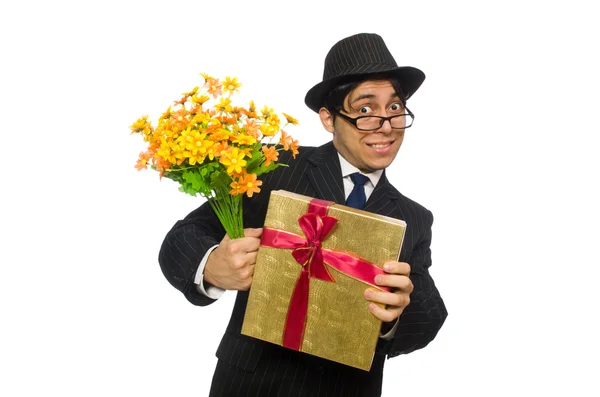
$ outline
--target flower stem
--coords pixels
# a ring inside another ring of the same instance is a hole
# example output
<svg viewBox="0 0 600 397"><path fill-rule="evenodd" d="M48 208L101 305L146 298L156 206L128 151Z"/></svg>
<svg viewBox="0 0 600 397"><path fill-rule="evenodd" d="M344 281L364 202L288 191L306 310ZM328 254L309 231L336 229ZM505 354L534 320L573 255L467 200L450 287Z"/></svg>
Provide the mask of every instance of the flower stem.
<svg viewBox="0 0 600 397"><path fill-rule="evenodd" d="M243 216L242 195L231 195L228 190L219 189L215 189L215 196L208 199L209 203L229 236L232 239L240 238L244 236L243 227Z"/></svg>

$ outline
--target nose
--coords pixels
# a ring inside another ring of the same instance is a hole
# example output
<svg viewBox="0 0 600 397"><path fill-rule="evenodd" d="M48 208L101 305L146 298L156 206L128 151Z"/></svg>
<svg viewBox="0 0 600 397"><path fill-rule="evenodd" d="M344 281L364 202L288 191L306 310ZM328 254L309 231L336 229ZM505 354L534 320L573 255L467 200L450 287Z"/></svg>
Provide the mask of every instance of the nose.
<svg viewBox="0 0 600 397"><path fill-rule="evenodd" d="M391 124L391 120L387 119L385 120L383 120L383 124L381 126L377 131L377 132L386 133L390 133L392 130Z"/></svg>

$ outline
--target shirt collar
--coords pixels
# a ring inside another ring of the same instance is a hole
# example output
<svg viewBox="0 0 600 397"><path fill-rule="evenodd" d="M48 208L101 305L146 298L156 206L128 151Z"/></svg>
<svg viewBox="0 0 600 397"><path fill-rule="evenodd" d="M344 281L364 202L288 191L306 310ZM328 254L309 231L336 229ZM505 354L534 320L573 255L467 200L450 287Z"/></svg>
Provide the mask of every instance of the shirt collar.
<svg viewBox="0 0 600 397"><path fill-rule="evenodd" d="M343 178L350 176L349 175L354 173L359 172L369 178L369 179L372 184L374 188L379 181L383 173L383 170L377 170L373 172L369 173L363 173L357 168L351 164L338 152L338 155L340 163Z"/></svg>

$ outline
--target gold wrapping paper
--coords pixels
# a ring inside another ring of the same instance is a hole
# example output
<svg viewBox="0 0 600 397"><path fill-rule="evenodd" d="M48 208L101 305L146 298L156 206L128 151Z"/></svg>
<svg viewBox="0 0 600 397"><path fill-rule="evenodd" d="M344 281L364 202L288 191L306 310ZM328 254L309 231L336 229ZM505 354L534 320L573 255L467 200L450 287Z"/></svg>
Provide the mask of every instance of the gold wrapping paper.
<svg viewBox="0 0 600 397"><path fill-rule="evenodd" d="M313 278L310 279L308 310L301 351L306 353L368 371L371 366L382 323L368 311L369 302L364 298L364 292L368 285L326 265L335 282L329 282ZM282 345L283 332L291 297L302 268L291 254L292 250L263 246L259 249L242 330L242 334L276 344ZM403 221L335 204L328 209L328 215L338 219L337 224L322 243L322 247L351 253L367 260L380 267L387 261L395 261L399 256L406 226ZM297 219L307 212L311 197L280 190L271 192L265 226L285 230L304 237Z"/></svg>

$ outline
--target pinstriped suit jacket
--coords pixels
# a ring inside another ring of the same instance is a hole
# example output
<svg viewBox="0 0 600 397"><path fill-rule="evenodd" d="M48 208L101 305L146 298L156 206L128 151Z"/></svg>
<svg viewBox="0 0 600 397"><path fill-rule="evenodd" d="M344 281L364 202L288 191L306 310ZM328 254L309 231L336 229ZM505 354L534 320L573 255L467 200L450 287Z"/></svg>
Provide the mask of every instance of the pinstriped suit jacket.
<svg viewBox="0 0 600 397"><path fill-rule="evenodd" d="M219 360L213 379L211 396L380 396L385 356L389 358L425 347L435 337L445 320L447 311L428 270L431 264L431 229L433 217L430 211L399 193L388 181L384 173L366 204L365 210L407 221L407 228L399 260L411 264L411 280L414 286L410 303L401 316L394 336L390 341L379 340L371 371L367 372L318 358L245 336L240 333L248 296L247 290L238 292L231 318L216 354ZM281 189L342 204L345 200L341 171L337 154L332 141L320 147L302 147L296 159L292 159L288 152L281 152L281 161L290 167L280 167L264 177L261 193L244 202L244 227L263 227L270 191ZM166 279L193 304L203 306L215 301L197 292L194 280L198 265L208 249L221 241L226 233L206 202L182 220L178 221L166 235L159 254L159 262Z"/></svg>

